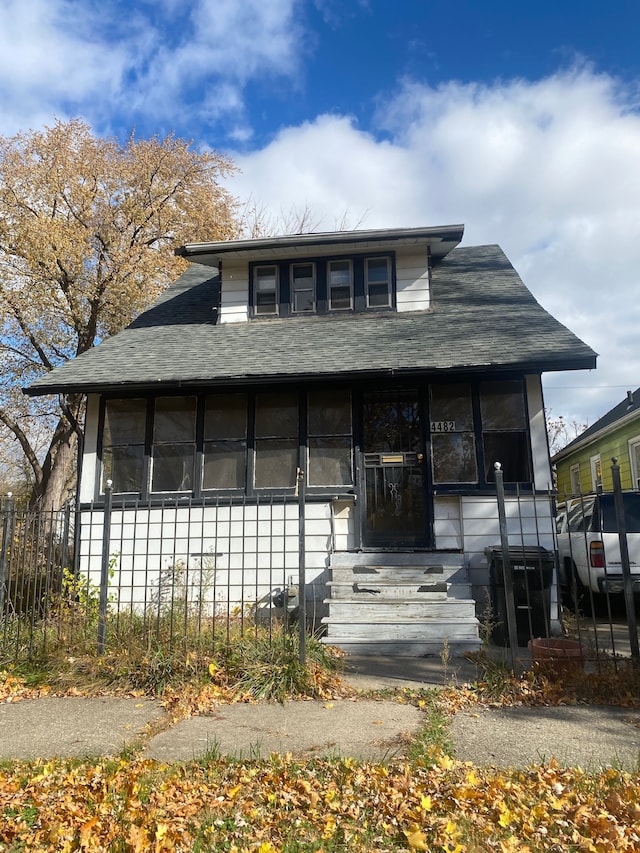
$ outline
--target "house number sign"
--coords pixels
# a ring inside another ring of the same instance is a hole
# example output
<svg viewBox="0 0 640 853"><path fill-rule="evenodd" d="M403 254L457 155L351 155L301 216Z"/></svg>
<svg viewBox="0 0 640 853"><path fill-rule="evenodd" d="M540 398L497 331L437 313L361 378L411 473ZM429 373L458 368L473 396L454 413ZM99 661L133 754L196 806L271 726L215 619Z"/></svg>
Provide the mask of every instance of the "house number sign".
<svg viewBox="0 0 640 853"><path fill-rule="evenodd" d="M446 420L444 421L431 421L431 433L444 433L455 432L455 420Z"/></svg>

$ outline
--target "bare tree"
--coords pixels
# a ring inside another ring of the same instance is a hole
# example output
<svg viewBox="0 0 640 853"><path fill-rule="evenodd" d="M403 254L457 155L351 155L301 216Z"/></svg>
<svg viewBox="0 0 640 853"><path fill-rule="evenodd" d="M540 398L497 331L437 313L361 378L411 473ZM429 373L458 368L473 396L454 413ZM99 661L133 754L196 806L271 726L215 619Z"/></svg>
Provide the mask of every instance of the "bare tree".
<svg viewBox="0 0 640 853"><path fill-rule="evenodd" d="M186 262L174 255L174 246L187 242L228 239L239 235L237 203L218 181L234 170L230 160L214 152L198 153L185 141L172 137L139 140L132 134L126 143L96 137L82 120L73 120L0 140L0 433L17 441L32 474L32 502L59 507L73 486L77 441L83 418L83 396L77 395L31 400L22 395L20 388L69 359L79 355L122 328L185 268ZM44 450L39 444L45 423L50 437Z"/></svg>

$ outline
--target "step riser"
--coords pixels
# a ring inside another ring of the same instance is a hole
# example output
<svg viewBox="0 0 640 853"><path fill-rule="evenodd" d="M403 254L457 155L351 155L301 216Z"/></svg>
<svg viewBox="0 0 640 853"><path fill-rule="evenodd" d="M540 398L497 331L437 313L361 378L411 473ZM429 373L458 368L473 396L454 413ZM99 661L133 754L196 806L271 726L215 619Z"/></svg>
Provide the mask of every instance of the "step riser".
<svg viewBox="0 0 640 853"><path fill-rule="evenodd" d="M420 641L438 641L442 642L445 638L450 641L464 641L477 638L477 625L466 620L453 624L447 621L441 621L428 622L378 624L368 624L364 623L328 625L327 637L329 642L335 643L338 639L366 638L370 640L379 639L383 641L403 640Z"/></svg>
<svg viewBox="0 0 640 853"><path fill-rule="evenodd" d="M418 657L434 656L442 657L444 646L443 640L430 642L426 641L419 642L387 641L381 640L373 643L370 639L336 641L324 637L321 642L328 645L335 645L348 653L376 656L380 655ZM466 652L477 651L480 647L478 640L460 641L447 641L447 654L450 659L462 655Z"/></svg>
<svg viewBox="0 0 640 853"><path fill-rule="evenodd" d="M328 582L332 600L378 600L392 601L396 599L428 601L457 600L468 600L472 598L472 589L470 584L422 584L418 586L402 586L360 582L352 583Z"/></svg>
<svg viewBox="0 0 640 853"><path fill-rule="evenodd" d="M465 570L459 567L396 567L382 566L376 567L348 567L332 568L332 578L334 582L351 583L355 582L369 585L377 583L383 583L389 585L413 585L418 586L424 584L450 582L448 583L467 582L467 574Z"/></svg>
<svg viewBox="0 0 640 853"><path fill-rule="evenodd" d="M333 623L366 621L378 624L386 624L393 621L408 622L418 619L422 621L432 619L463 619L469 615L470 609L470 602L453 599L441 602L437 601L428 602L388 601L381 606L381 602L350 601L337 599L333 599L326 602L330 605L330 619Z"/></svg>

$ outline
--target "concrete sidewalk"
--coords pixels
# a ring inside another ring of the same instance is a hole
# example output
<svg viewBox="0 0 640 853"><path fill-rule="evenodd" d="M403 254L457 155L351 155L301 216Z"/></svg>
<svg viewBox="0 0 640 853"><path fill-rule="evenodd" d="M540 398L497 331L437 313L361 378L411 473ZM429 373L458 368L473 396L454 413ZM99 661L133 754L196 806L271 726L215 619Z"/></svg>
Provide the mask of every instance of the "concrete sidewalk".
<svg viewBox="0 0 640 853"><path fill-rule="evenodd" d="M247 759L265 757L274 752L305 756L349 756L371 760L386 760L402 754L425 720L421 709L389 698L373 699L365 696L361 699L225 705L216 706L211 715L188 718L172 725L160 703L149 699L117 698L51 697L0 704L0 759L26 759L61 757L92 757L117 754L127 747L140 748L144 756L162 761L187 760L224 755ZM522 766L556 757L561 763L592 769L609 765L640 771L640 710L593 706L571 706L559 708L537 707L482 709L460 712L451 719L451 737L457 759L481 765ZM445 668L438 658L365 658L350 656L345 681L364 691L403 687L420 688L472 680L476 677L475 665L463 659L452 660Z"/></svg>

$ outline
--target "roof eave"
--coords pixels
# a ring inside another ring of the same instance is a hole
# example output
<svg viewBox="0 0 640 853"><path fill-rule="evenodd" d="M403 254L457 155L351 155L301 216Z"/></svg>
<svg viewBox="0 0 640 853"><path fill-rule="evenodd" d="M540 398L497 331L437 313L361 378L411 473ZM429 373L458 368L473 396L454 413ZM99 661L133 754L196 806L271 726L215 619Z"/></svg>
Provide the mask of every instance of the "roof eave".
<svg viewBox="0 0 640 853"><path fill-rule="evenodd" d="M396 244L423 244L431 246L433 256L443 257L461 242L464 231L464 224L455 224L446 226L394 229L378 229L286 235L263 238L186 244L176 249L175 253L193 262L205 265L217 266L223 256L233 254L237 256L252 257L295 249L298 253L323 247L375 243L391 245Z"/></svg>
<svg viewBox="0 0 640 853"><path fill-rule="evenodd" d="M278 374L261 374L183 379L171 379L148 382L71 383L63 385L36 384L22 389L27 396L43 396L62 393L76 393L87 394L100 393L149 391L155 388L172 389L235 386L243 384L258 385L269 384L361 380L380 378L410 379L444 374L515 373L540 374L546 372L595 368L595 358L582 357L553 362L545 361L532 361L503 364L494 363L423 367L419 368L390 368L348 371L330 374L304 373Z"/></svg>

